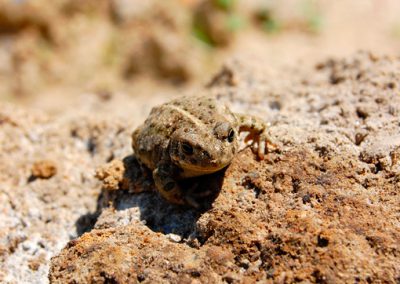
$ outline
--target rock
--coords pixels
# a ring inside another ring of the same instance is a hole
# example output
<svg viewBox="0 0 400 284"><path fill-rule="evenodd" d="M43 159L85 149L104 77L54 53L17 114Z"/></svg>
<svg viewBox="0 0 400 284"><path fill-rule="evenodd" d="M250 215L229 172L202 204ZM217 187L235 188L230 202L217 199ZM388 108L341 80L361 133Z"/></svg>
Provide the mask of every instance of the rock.
<svg viewBox="0 0 400 284"><path fill-rule="evenodd" d="M33 178L48 179L55 175L57 172L57 168L54 162L47 160L42 160L34 163L31 170Z"/></svg>
<svg viewBox="0 0 400 284"><path fill-rule="evenodd" d="M91 231L71 242L52 260L49 278L51 283L107 281L126 283L139 281L147 283L194 282L232 283L265 281L278 282L377 282L384 281L395 282L399 279L400 231L396 223L399 200L398 153L400 142L397 138L399 119L388 112L388 106L400 103L397 89L387 88L386 77L400 79L400 60L362 54L353 57L318 65L318 69L291 73L290 84L272 77L268 80L259 72L244 74L246 69L225 71L221 73L238 74L235 84L222 79L208 86L209 93L219 93L219 98L242 112L256 113L271 122L270 133L281 146L279 150L269 153L264 161L257 161L250 149L241 151L223 175L221 189L209 208L199 211L169 205L154 192L135 194L125 190L104 191L98 208L102 213ZM357 133L368 134L360 144L354 140ZM127 174L128 183L134 183L139 176ZM332 73L343 79L332 83ZM360 109L369 114L360 116ZM362 71L362 81L358 75Z"/></svg>

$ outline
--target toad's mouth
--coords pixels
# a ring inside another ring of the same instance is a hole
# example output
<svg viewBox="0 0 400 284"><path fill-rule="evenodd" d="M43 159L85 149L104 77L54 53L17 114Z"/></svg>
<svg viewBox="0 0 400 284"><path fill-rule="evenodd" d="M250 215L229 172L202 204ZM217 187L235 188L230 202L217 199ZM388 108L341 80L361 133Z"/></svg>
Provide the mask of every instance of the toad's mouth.
<svg viewBox="0 0 400 284"><path fill-rule="evenodd" d="M222 163L218 163L218 164L212 161L211 162L206 164L207 165L197 165L193 164L183 161L175 161L184 171L183 176L187 177L202 176L200 175L211 174L221 170L230 164L229 163L229 162Z"/></svg>

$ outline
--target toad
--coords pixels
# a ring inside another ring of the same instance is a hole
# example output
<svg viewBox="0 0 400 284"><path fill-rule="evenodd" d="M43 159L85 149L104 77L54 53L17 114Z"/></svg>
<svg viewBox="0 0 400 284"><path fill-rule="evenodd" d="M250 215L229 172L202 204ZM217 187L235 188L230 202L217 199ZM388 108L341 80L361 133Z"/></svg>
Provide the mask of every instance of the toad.
<svg viewBox="0 0 400 284"><path fill-rule="evenodd" d="M183 179L210 174L227 167L239 149L238 137L240 132L248 132L245 141L252 141L251 146L262 161L269 145L275 146L267 131L267 124L259 118L250 115L238 114L231 112L228 107L219 102L214 97L201 96L197 97L182 97L153 108L145 122L132 133L132 144L135 155L142 164L151 170L156 188L165 199L174 204L182 204L196 205L190 195L190 190L183 190L176 181Z"/></svg>

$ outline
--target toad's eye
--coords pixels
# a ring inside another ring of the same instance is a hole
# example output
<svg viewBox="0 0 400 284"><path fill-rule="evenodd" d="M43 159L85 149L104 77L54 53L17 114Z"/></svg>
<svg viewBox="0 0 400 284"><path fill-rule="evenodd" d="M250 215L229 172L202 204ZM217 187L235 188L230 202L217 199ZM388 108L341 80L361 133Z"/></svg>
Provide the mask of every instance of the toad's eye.
<svg viewBox="0 0 400 284"><path fill-rule="evenodd" d="M184 154L188 155L192 155L193 153L193 147L189 144L185 142L184 143L183 142L181 146L182 148L182 152L183 150Z"/></svg>
<svg viewBox="0 0 400 284"><path fill-rule="evenodd" d="M227 139L228 137L228 142L231 142L229 143L233 142L235 135L235 133L233 129L231 128L229 131L228 135Z"/></svg>

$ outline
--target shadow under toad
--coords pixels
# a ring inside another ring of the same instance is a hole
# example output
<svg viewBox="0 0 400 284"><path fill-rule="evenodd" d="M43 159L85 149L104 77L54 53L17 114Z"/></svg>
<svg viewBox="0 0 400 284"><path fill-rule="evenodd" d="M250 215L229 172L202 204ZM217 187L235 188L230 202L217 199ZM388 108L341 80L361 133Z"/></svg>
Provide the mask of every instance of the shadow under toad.
<svg viewBox="0 0 400 284"><path fill-rule="evenodd" d="M222 185L225 170L209 175L193 178L183 180L179 182L180 186L184 189L191 189L190 192L195 198L198 208L194 208L190 206L180 206L169 203L158 194L155 189L151 174L148 170L142 168L136 158L132 155L123 158L124 168L124 184L120 186L126 189L112 190L102 189L97 200L97 208L95 212L90 213L80 216L76 222L76 228L78 237L84 233L90 231L94 228L103 228L127 225L132 220L137 219L141 221L153 231L165 234L173 234L178 235L182 238L186 238L194 232L197 220L201 215L212 207L212 203L219 195ZM113 215L111 218L102 218L106 208L114 208ZM143 192L135 193L142 190Z"/></svg>

